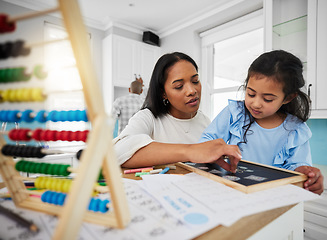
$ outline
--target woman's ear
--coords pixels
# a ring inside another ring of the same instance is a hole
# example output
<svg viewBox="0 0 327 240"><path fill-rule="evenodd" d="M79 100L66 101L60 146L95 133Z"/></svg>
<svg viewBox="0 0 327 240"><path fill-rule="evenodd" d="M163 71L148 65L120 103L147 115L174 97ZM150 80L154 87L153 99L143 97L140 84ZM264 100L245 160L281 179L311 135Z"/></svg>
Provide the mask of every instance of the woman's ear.
<svg viewBox="0 0 327 240"><path fill-rule="evenodd" d="M283 102L283 104L287 104L292 101L292 100L298 96L298 93L294 93L289 95L288 95Z"/></svg>

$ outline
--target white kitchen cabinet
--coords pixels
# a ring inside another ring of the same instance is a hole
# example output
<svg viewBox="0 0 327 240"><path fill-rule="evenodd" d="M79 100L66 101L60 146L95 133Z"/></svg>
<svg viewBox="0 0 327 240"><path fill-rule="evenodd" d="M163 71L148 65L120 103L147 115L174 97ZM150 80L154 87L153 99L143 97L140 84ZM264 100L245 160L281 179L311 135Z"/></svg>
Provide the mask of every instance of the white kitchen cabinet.
<svg viewBox="0 0 327 240"><path fill-rule="evenodd" d="M327 38L327 29L324 24L327 22L327 0L264 0L265 16L265 51L280 49L288 51L300 58L304 67L304 77L306 81L306 85L303 90L309 94L311 99L311 118L327 118L327 96L325 93L327 89L327 68L325 67L327 60L327 48L326 44Z"/></svg>
<svg viewBox="0 0 327 240"><path fill-rule="evenodd" d="M288 240L292 239L297 240L303 240L303 202L298 203L288 211L281 215L265 226L258 231L247 239L248 240Z"/></svg>
<svg viewBox="0 0 327 240"><path fill-rule="evenodd" d="M148 87L149 83L154 66L160 56L161 51L159 47L154 46L141 42L112 34L103 39L103 90L107 112L110 113L114 97L115 88L129 88L130 84L135 78L135 74L142 77L146 90Z"/></svg>
<svg viewBox="0 0 327 240"><path fill-rule="evenodd" d="M327 18L327 0L309 0L308 3L308 83L312 85L310 85L310 96L312 100L312 118L327 118L327 97L326 93L327 89L327 78L326 80L327 72L326 64L327 62L327 30L326 26Z"/></svg>

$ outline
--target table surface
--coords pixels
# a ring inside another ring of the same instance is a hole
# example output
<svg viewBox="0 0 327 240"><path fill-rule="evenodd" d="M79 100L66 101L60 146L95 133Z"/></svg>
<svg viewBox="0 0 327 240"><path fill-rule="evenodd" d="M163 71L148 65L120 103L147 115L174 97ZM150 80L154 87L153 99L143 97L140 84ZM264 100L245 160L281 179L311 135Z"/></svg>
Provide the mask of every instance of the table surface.
<svg viewBox="0 0 327 240"><path fill-rule="evenodd" d="M244 217L239 220L229 227L221 226L216 227L205 233L195 238L196 240L215 239L219 236L219 239L231 239L236 240L241 239L245 239L249 237L286 212L296 205L291 205L289 206L283 207L267 211L262 212ZM169 170L169 174L186 174L191 172L178 166L176 166L176 170ZM143 178L137 177L133 174L124 174L123 171L127 169L122 167L122 177L125 178L137 180L141 180ZM163 168L166 166L156 166L156 168Z"/></svg>

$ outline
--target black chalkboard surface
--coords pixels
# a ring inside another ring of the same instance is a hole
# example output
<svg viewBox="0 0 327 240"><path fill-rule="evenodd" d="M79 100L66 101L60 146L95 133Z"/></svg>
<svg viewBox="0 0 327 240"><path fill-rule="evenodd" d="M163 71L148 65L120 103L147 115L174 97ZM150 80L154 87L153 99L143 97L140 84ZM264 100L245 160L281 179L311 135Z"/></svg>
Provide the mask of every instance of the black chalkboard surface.
<svg viewBox="0 0 327 240"><path fill-rule="evenodd" d="M307 177L303 174L296 172L274 167L270 166L247 161L241 160L238 165L236 173L232 173L227 171L222 168L217 164L201 163L192 163L188 162L182 163L178 165L189 170L217 181L241 191L248 193L263 190L269 188L292 183L297 185L302 186Z"/></svg>

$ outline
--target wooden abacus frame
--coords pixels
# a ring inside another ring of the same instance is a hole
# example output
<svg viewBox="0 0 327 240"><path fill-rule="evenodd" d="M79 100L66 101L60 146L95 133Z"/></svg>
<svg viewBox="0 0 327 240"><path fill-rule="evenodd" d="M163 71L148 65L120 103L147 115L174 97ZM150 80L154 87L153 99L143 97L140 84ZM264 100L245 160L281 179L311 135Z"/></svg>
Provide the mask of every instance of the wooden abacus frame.
<svg viewBox="0 0 327 240"><path fill-rule="evenodd" d="M24 183L14 176L20 176L12 164L7 164L14 161L12 157L3 156L0 152L0 172L16 206L43 212L59 216L59 221L52 239L72 239L76 238L81 224L83 220L93 223L112 227L123 228L129 223L130 217L128 205L122 181L120 175L121 171L115 156L112 141L113 120L109 118L105 112L101 89L99 87L98 83L91 59L89 44L86 38L87 34L79 8L77 0L58 0L59 7L44 12L39 14L30 14L33 17L55 11L60 11L70 40L83 86L83 90L86 104L88 111L88 118L92 125L92 131L88 134L87 147L83 152L78 169L78 173L72 185L70 192L63 207L44 203L39 199L31 197L22 190L26 190ZM89 202L93 188L101 168L110 192L113 212L105 213L96 213L87 211L87 206ZM3 136L0 136L0 149L5 143ZM11 21L20 20L28 17L12 18Z"/></svg>

